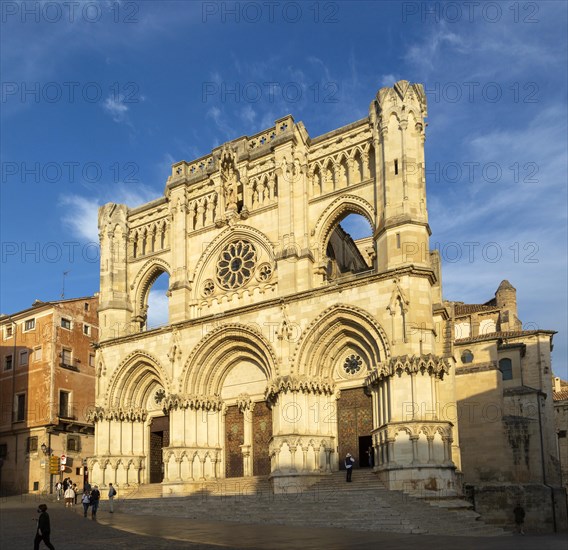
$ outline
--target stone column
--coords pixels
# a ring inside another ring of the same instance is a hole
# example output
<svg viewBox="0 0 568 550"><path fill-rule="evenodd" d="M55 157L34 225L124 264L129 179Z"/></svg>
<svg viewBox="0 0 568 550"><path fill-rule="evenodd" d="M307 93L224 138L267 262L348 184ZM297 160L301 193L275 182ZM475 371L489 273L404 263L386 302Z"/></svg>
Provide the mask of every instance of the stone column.
<svg viewBox="0 0 568 550"><path fill-rule="evenodd" d="M412 453L413 457L412 460L412 464L414 464L418 463L418 441L419 437L416 435L412 435L414 436L410 436L410 438L412 445Z"/></svg>
<svg viewBox="0 0 568 550"><path fill-rule="evenodd" d="M433 446L434 436L429 435L428 437L427 435L428 451L428 462L429 464L433 464L435 462L434 459Z"/></svg>

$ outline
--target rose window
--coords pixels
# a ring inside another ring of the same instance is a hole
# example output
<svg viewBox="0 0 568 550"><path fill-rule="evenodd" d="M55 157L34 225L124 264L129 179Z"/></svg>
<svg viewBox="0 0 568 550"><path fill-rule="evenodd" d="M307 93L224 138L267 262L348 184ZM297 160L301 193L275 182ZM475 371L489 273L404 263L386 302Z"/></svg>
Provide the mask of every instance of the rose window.
<svg viewBox="0 0 568 550"><path fill-rule="evenodd" d="M217 280L220 286L226 289L234 289L242 286L252 277L256 262L256 251L254 247L250 242L239 240L228 245L221 254L217 263Z"/></svg>
<svg viewBox="0 0 568 550"><path fill-rule="evenodd" d="M159 405L164 399L166 394L165 393L164 389L160 388L155 392L154 399L156 404Z"/></svg>
<svg viewBox="0 0 568 550"><path fill-rule="evenodd" d="M350 355L345 361L344 365L344 369L346 373L351 375L355 374L360 371L362 365L362 361L360 355Z"/></svg>

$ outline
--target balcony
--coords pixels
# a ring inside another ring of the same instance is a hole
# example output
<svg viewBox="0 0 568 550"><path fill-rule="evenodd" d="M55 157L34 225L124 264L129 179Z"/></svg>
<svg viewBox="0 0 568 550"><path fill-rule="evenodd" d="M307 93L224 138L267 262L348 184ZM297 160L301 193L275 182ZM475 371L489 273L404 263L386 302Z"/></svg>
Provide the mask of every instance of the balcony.
<svg viewBox="0 0 568 550"><path fill-rule="evenodd" d="M79 368L75 365L66 363L64 362L62 362L58 365L62 368L63 368L77 372L79 372Z"/></svg>

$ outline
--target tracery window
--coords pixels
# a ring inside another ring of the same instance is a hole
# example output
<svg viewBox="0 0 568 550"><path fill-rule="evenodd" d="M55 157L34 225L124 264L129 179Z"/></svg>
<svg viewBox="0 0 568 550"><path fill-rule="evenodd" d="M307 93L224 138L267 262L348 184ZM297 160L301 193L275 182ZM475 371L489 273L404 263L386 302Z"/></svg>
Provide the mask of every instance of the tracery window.
<svg viewBox="0 0 568 550"><path fill-rule="evenodd" d="M228 245L221 253L217 265L217 281L221 287L228 290L238 288L242 286L252 277L256 264L256 249L249 241L239 240Z"/></svg>
<svg viewBox="0 0 568 550"><path fill-rule="evenodd" d="M353 354L346 358L344 365L344 369L347 374L355 374L360 371L362 364L361 356Z"/></svg>

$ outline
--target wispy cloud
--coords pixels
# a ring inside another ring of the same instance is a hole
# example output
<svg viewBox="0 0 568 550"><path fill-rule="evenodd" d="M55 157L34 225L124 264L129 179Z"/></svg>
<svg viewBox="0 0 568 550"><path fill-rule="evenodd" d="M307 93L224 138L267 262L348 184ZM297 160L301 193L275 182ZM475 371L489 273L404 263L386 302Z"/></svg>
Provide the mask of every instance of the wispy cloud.
<svg viewBox="0 0 568 550"><path fill-rule="evenodd" d="M143 185L138 185L135 190L124 184L120 184L103 192L99 191L95 196L87 197L76 194L63 195L59 197L59 205L64 212L61 218L62 224L77 239L92 242L98 242L98 208L108 202L125 204L130 208L138 206L156 198L157 192Z"/></svg>
<svg viewBox="0 0 568 550"><path fill-rule="evenodd" d="M119 96L109 95L105 100L103 104L103 108L105 112L109 114L115 122L120 123L124 122L128 122L127 115L129 110L129 106L124 102L124 96Z"/></svg>

